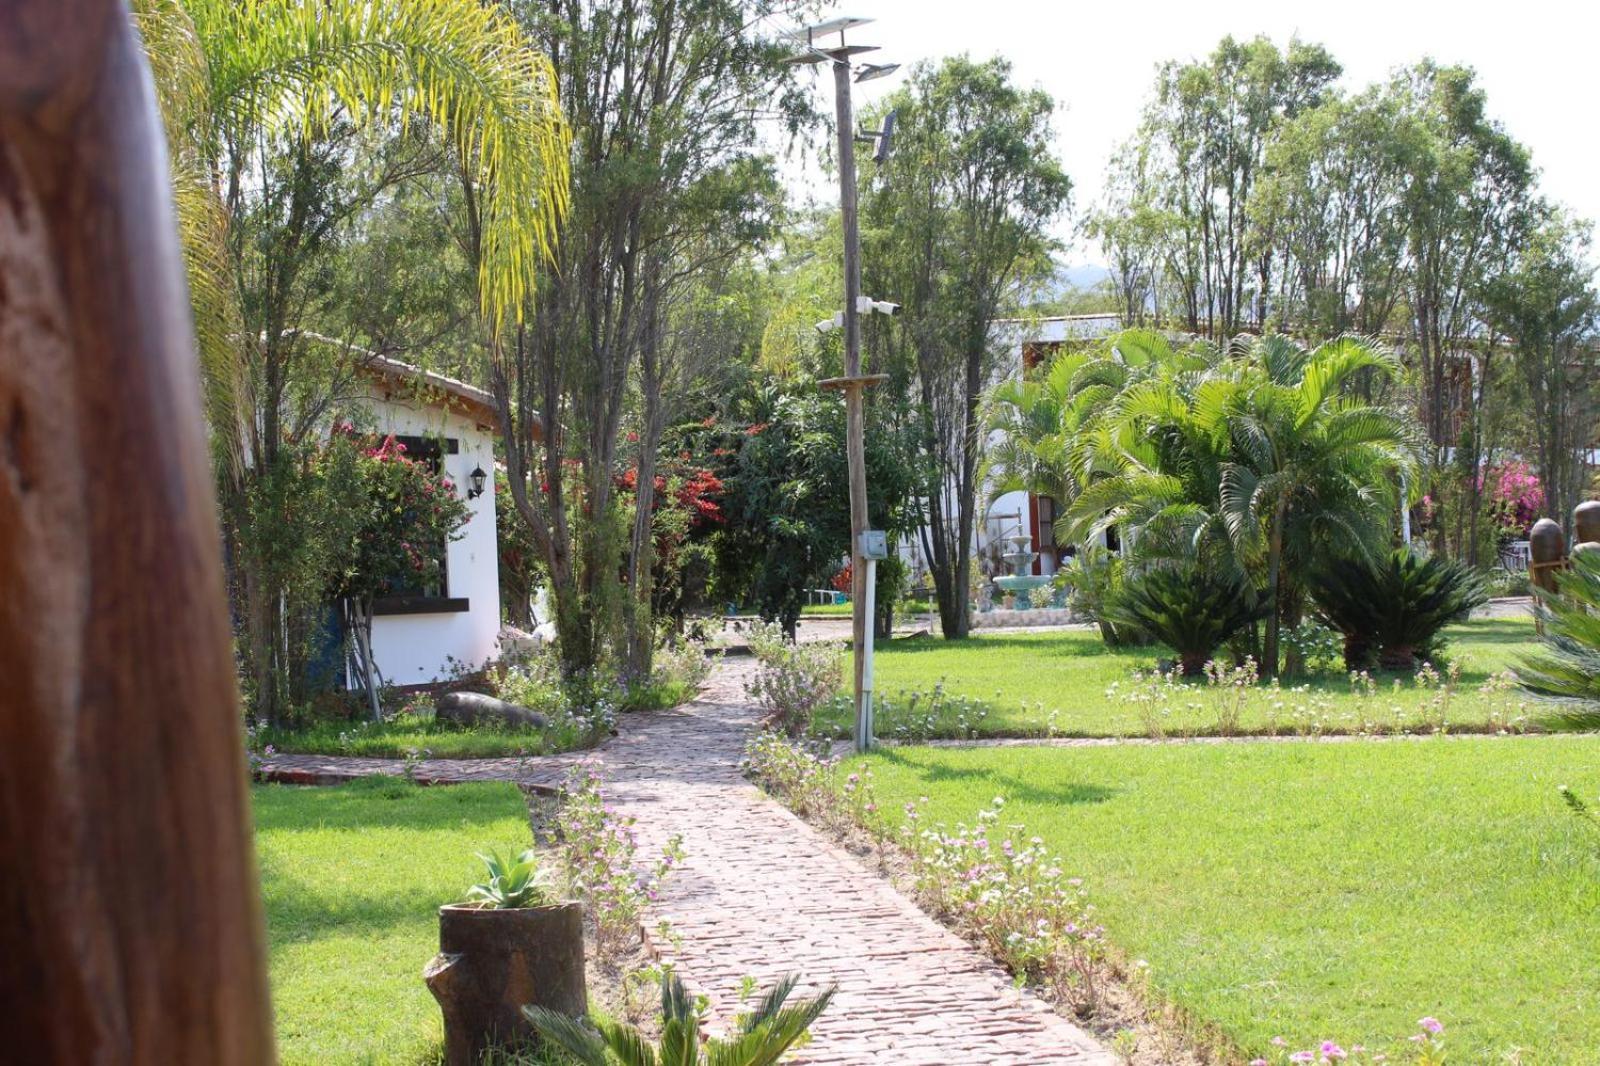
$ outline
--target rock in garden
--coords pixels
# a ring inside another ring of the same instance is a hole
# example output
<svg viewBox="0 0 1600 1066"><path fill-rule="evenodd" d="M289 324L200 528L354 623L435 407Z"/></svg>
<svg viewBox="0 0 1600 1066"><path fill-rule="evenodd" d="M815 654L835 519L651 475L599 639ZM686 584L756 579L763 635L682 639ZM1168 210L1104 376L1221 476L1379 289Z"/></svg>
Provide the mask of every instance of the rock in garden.
<svg viewBox="0 0 1600 1066"><path fill-rule="evenodd" d="M542 730L550 725L549 718L539 712L486 695L472 692L449 692L436 699L436 719L464 726L493 725Z"/></svg>

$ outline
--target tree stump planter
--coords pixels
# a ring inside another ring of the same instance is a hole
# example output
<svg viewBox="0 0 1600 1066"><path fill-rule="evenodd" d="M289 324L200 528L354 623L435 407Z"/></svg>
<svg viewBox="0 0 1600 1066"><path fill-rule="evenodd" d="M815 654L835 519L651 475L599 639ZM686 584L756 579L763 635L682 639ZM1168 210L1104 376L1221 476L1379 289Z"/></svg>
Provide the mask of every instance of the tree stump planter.
<svg viewBox="0 0 1600 1066"><path fill-rule="evenodd" d="M440 1005L444 1020L446 1066L476 1066L483 1051L494 1046L518 1046L537 1036L520 1009L532 1003L576 1018L586 1013L587 1001L581 904L575 902L543 907L495 910L471 905L449 905L440 908L440 952L423 970L424 981Z"/></svg>

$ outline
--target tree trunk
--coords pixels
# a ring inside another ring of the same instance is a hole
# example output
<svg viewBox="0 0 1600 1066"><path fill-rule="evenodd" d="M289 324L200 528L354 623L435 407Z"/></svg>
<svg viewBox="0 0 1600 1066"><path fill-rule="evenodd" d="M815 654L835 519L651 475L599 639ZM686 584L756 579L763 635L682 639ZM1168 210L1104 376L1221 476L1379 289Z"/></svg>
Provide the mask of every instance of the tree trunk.
<svg viewBox="0 0 1600 1066"><path fill-rule="evenodd" d="M446 1066L477 1066L485 1051L494 1047L519 1048L532 1042L537 1034L522 1012L522 1006L540 1006L576 1018L587 1013L582 908L578 902L553 906L515 909L494 909L449 905L440 909L440 952L423 970L423 980L440 1005L444 1020Z"/></svg>
<svg viewBox="0 0 1600 1066"><path fill-rule="evenodd" d="M124 5L106 0L16 0L0 6L0 517L0 850L7 868L0 880L0 1048L31 1063L266 1064L274 1060L257 873L251 850L245 758L194 337L151 81Z"/></svg>
<svg viewBox="0 0 1600 1066"><path fill-rule="evenodd" d="M1263 654L1263 669L1266 676L1277 676L1279 666L1280 604L1280 588L1283 530L1287 507L1285 502L1280 502L1275 506L1269 532L1267 591L1271 608L1266 621L1266 630Z"/></svg>

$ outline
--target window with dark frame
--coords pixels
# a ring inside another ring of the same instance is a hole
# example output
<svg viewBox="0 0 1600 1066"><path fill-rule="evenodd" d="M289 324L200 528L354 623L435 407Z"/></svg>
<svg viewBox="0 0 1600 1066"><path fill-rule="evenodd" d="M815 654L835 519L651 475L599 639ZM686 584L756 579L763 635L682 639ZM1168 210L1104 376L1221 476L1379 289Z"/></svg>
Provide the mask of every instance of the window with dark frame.
<svg viewBox="0 0 1600 1066"><path fill-rule="evenodd" d="M449 596L448 542L442 542L434 548L439 567L437 580L428 583L396 587L374 601L374 614L383 615L462 612L468 610L468 599ZM435 476L443 472L445 455L459 454L459 441L454 438L397 435L394 440L404 447L406 458L425 463Z"/></svg>

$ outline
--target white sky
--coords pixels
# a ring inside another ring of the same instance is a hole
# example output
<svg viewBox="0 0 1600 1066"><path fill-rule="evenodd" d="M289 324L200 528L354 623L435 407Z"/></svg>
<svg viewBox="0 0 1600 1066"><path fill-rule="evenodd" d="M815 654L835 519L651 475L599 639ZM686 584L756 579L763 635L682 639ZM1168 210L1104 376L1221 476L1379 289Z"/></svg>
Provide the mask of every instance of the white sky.
<svg viewBox="0 0 1600 1066"><path fill-rule="evenodd" d="M1600 220L1600 90L1600 7L1593 0L1435 3L1406 0L1212 0L1095 0L1073 4L1053 0L848 0L838 12L878 20L851 33L850 42L882 46L866 60L906 64L965 52L980 60L999 53L1008 57L1021 84L1042 86L1057 100L1057 150L1074 182L1074 221L1096 199L1112 150L1133 131L1159 61L1204 57L1226 33L1245 39L1263 33L1282 46L1293 36L1323 44L1343 66L1346 88L1362 87L1424 56L1474 67L1487 94L1490 114L1531 150L1543 193L1590 220ZM858 106L904 82L898 75L856 87ZM824 204L837 199L815 176L805 183ZM1083 249L1066 256L1069 262L1099 261L1097 250ZM832 78L817 81L831 112Z"/></svg>

